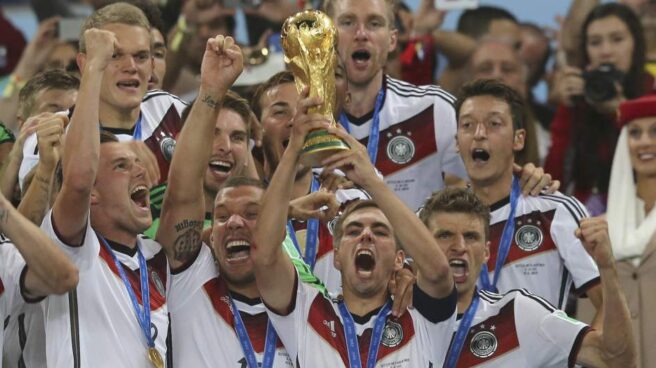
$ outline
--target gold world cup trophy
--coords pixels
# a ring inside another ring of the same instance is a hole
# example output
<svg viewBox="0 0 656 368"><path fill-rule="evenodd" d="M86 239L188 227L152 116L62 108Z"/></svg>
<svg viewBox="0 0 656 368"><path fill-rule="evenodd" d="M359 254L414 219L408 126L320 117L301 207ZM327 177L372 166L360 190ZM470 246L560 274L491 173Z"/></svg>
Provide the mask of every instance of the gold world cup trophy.
<svg viewBox="0 0 656 368"><path fill-rule="evenodd" d="M309 86L309 96L320 96L323 100L323 104L315 108L310 109L308 113L317 112L329 119L332 126L337 126L333 114L333 109L336 103L335 80L335 70L337 63L336 43L337 39L336 29L331 19L324 13L314 10L307 10L296 14L288 18L283 25L281 36L285 57L285 61L289 66L295 78L295 84L299 93ZM310 132L306 137L302 151L301 162L307 167L320 167L322 160L338 151L349 150L349 146L339 138L324 129L319 129Z"/></svg>

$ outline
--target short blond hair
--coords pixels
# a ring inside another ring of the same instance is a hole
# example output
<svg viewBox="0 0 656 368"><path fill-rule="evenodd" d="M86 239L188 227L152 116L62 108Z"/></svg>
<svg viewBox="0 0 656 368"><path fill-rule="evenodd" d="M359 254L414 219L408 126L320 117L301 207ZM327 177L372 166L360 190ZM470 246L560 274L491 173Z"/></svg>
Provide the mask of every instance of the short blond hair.
<svg viewBox="0 0 656 368"><path fill-rule="evenodd" d="M101 28L108 24L122 24L134 26L138 26L144 28L150 32L151 26L146 16L142 10L135 6L124 2L120 2L108 5L96 11L86 19L81 28L79 40L79 49L81 53L86 53L86 48L84 38L84 32L89 29L94 28Z"/></svg>
<svg viewBox="0 0 656 368"><path fill-rule="evenodd" d="M399 0L381 0L385 2L387 12L388 28L391 29L396 29L396 19L395 14L399 5ZM334 19L335 15L335 3L338 1L345 1L343 0L323 0L322 7L321 6L322 11L328 15L329 17Z"/></svg>

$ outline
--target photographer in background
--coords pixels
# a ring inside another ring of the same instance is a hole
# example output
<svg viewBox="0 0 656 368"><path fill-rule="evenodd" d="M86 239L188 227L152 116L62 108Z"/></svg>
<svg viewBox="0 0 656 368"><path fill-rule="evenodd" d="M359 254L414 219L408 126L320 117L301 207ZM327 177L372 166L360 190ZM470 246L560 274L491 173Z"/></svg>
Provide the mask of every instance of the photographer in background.
<svg viewBox="0 0 656 368"><path fill-rule="evenodd" d="M607 3L595 7L588 15L582 27L581 49L582 62L578 67L566 66L559 71L553 88L558 100L559 106L551 126L552 144L545 165L545 170L563 182L565 191L574 195L584 203L593 216L605 212L606 201L612 157L619 132L614 123L617 109L622 101L650 93L654 79L644 71L645 57L645 43L643 30L637 17L629 7L616 3Z"/></svg>

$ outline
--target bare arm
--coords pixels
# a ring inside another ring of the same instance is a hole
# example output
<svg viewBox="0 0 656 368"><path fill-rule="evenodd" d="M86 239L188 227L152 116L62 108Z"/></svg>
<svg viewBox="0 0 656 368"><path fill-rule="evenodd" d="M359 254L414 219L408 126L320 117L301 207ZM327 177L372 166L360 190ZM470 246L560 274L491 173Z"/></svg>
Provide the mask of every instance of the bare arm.
<svg viewBox="0 0 656 368"><path fill-rule="evenodd" d="M214 129L219 112L221 99L242 71L243 65L241 52L231 37L218 36L207 41L201 72L201 85L198 99L192 107L186 123L181 131L171 165L157 238L166 251L171 268L175 269L183 265L196 254L201 245L201 236L205 211L203 191L203 178L210 158Z"/></svg>
<svg viewBox="0 0 656 368"><path fill-rule="evenodd" d="M582 52L579 48L581 43L582 35L582 27L586 18L593 8L599 4L600 0L574 0L571 5L566 18L562 25L560 37L560 43L559 47L565 54L565 62L569 65L579 65L579 59Z"/></svg>
<svg viewBox="0 0 656 368"><path fill-rule="evenodd" d="M25 192L18 208L19 212L26 217L33 223L39 225L42 221L49 207L50 201L50 191L54 176L55 169L59 160L59 149L60 149L65 126L68 119L66 116L49 114L47 120L41 121L37 127L37 135L39 151L39 161L32 182Z"/></svg>
<svg viewBox="0 0 656 368"><path fill-rule="evenodd" d="M448 31L437 29L432 33L435 45L439 52L445 55L449 62L449 66L455 68L461 67L465 65L476 48L477 43L474 39L464 34L454 31Z"/></svg>
<svg viewBox="0 0 656 368"><path fill-rule="evenodd" d="M87 54L83 55L82 76L75 110L71 119L71 125L68 130L62 158L64 180L59 194L53 207L53 220L62 239L65 243L73 245L81 244L86 226L90 203L90 195L95 181L99 158L100 148L99 115L98 111L101 85L104 71L111 59L117 43L116 37L112 32L96 29L88 29L84 34L87 47Z"/></svg>
<svg viewBox="0 0 656 368"><path fill-rule="evenodd" d="M317 114L306 115L307 109L320 103L318 98L307 98L308 94L306 90L299 102L296 115L293 120L294 124L290 141L263 197L257 221L254 237L254 243L251 248L251 256L254 263L256 280L260 295L267 305L277 312L282 313L286 311L293 296L295 272L291 259L285 254L281 245L285 237L285 227L288 216L288 207L292 193L293 184L305 135L312 129L327 127L329 123L324 117Z"/></svg>
<svg viewBox="0 0 656 368"><path fill-rule="evenodd" d="M13 195L14 189L17 182L20 168L23 158L23 152L25 140L36 130L36 125L38 122L36 118L29 118L23 125L9 154L2 163L0 167L0 192L7 198L11 198Z"/></svg>
<svg viewBox="0 0 656 368"><path fill-rule="evenodd" d="M591 302L596 309L596 313L591 323L592 327L599 331L603 331L604 316L603 293L603 285L597 284L587 290L586 293Z"/></svg>
<svg viewBox="0 0 656 368"><path fill-rule="evenodd" d="M66 255L38 227L22 216L11 205L4 196L0 195L0 231L9 237L24 258L28 268L25 278L25 288L30 297L39 297L51 294L62 294L74 289L78 281L78 270Z"/></svg>
<svg viewBox="0 0 656 368"><path fill-rule="evenodd" d="M13 195L15 186L18 180L18 175L23 156L22 151L22 145L15 143L6 159L2 163L0 169L0 193L6 197L11 198Z"/></svg>
<svg viewBox="0 0 656 368"><path fill-rule="evenodd" d="M576 233L581 239L586 249L595 260L599 268L601 281L601 286L603 290L603 327L602 331L594 330L588 333L583 340L581 349L577 357L577 362L594 367L620 367L625 368L637 366L636 353L636 348L632 332L630 315L624 295L621 291L609 240L607 223L604 218L596 217L581 220L581 227Z"/></svg>
<svg viewBox="0 0 656 368"><path fill-rule="evenodd" d="M357 140L341 129L331 128L330 132L340 137L352 148L348 151L337 154L327 159L324 163L328 172L338 168L345 172L348 178L368 192L385 215L391 224L396 235L403 245L404 250L412 256L418 269L417 282L422 291L435 298L445 298L453 292L454 282L447 259L430 232L419 219L385 183L377 174L369 159L366 149Z"/></svg>

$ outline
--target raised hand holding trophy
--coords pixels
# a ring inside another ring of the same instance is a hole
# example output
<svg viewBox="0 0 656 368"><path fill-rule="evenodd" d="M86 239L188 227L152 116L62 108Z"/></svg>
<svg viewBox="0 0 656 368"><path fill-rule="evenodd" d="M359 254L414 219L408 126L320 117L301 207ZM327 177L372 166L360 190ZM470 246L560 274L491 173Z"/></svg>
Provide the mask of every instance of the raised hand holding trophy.
<svg viewBox="0 0 656 368"><path fill-rule="evenodd" d="M296 14L288 18L283 25L281 36L285 57L285 61L289 66L295 78L295 84L299 93L309 86L310 97L319 96L324 100L323 104L310 110L310 113L317 112L331 120L332 127L337 125L332 112L336 102L335 83L335 70L337 62L336 42L337 38L336 29L331 19L324 13L314 10L308 10ZM314 130L308 134L304 143L301 161L305 166L314 167L319 167L323 159L332 155L335 151L348 150L349 146L339 138L329 133L325 130Z"/></svg>

